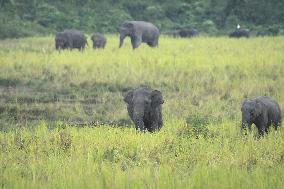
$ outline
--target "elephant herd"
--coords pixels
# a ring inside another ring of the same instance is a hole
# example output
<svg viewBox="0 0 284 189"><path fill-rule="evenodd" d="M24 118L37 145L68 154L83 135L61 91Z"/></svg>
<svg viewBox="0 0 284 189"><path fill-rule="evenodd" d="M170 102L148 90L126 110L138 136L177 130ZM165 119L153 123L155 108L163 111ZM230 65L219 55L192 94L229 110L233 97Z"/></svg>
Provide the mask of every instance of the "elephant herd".
<svg viewBox="0 0 284 189"><path fill-rule="evenodd" d="M151 47L157 47L159 39L160 33L159 29L151 23L142 21L126 21L121 24L120 29L120 42L119 46L121 49L123 42L126 37L130 37L133 49L138 48L142 43L146 43ZM55 37L55 45L57 50L64 49L78 49L80 50L84 49L87 43L87 40L83 32L75 29L67 29L62 32L58 32ZM91 37L93 44L93 48L104 48L107 42L106 38L103 34L99 33L94 33Z"/></svg>
<svg viewBox="0 0 284 189"><path fill-rule="evenodd" d="M138 88L130 90L124 95L124 101L126 101L128 113L135 126L138 131L147 131L151 132L158 131L162 128L163 124L162 111L162 105L164 101L161 91L151 89L148 87L138 87ZM269 128L272 125L276 130L281 124L281 111L278 103L269 97L263 96L252 99L248 99L244 101L241 108L242 116L242 130L247 128L250 130L253 123L258 128L259 135L263 135L268 132ZM137 48L143 43L145 43L151 47L157 47L160 34L159 29L151 23L142 21L124 21L120 27L120 35L119 48L122 47L125 38L130 36L132 47L133 49ZM55 46L57 50L64 49L84 49L87 43L84 33L78 30L72 29L57 33L55 39ZM107 41L105 35L98 33L94 33L91 37L93 44L93 48L104 48ZM197 30L193 29L185 29L177 31L172 34L182 37L192 37L198 34ZM235 31L229 34L229 37L235 37L237 38L250 36L250 31L247 29L243 29L238 27Z"/></svg>
<svg viewBox="0 0 284 189"><path fill-rule="evenodd" d="M145 43L151 47L157 47L158 45L160 33L159 29L153 24L149 22L141 21L126 21L121 24L119 31L120 35L119 40L119 48L122 48L123 42L126 37L130 37L131 41L132 48L135 49L139 47L141 43ZM56 33L55 40L55 46L57 50L66 49L76 49L83 50L87 44L87 40L83 32L75 29L68 29L61 32ZM186 38L194 37L198 35L198 31L196 29L188 28L184 28L182 29L170 32L166 32L165 34L170 35L174 37L181 37ZM104 48L107 42L106 38L103 34L99 33L94 33L90 36L93 43L93 48ZM234 38L247 37L247 39L250 35L250 30L248 29L239 28L228 35L231 37L236 37ZM262 36L264 34L259 32L258 36Z"/></svg>

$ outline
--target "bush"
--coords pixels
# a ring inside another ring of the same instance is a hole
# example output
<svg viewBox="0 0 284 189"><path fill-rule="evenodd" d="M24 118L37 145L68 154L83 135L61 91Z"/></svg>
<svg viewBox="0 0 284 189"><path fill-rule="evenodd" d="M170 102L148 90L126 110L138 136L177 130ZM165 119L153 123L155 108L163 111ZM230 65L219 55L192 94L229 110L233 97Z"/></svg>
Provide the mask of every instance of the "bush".
<svg viewBox="0 0 284 189"><path fill-rule="evenodd" d="M207 33L211 35L213 35L217 33L217 29L215 23L211 20L207 20L203 22L202 25L202 31Z"/></svg>

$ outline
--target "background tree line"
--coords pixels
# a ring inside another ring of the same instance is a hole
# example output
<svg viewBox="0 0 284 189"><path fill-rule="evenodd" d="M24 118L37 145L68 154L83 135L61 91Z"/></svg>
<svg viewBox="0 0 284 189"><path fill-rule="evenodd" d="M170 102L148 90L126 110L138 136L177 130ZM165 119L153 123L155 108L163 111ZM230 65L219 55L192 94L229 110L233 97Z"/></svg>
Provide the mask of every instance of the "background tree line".
<svg viewBox="0 0 284 189"><path fill-rule="evenodd" d="M234 29L237 24L251 29L255 32L260 31L264 31L272 35L279 34L284 34L284 0L184 0L130 0L33 0L0 0L0 38L17 37L48 34L68 28L77 28L89 33L95 31L107 33L116 33L121 22L125 20L144 20L153 22L160 28L162 32L187 27L196 28L202 33L210 35L222 35Z"/></svg>

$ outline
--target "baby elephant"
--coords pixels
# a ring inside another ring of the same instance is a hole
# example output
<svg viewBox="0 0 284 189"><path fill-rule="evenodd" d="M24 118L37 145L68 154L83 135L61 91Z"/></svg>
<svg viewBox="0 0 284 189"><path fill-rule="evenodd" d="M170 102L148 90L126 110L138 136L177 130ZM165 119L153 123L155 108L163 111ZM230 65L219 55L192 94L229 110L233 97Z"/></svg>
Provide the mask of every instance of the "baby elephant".
<svg viewBox="0 0 284 189"><path fill-rule="evenodd" d="M137 130L142 131L149 130L147 131L152 132L160 130L163 125L162 114L162 108L161 104L165 103L164 102L161 92L157 90L153 90L147 87L140 87L135 89L128 91L124 97L124 101L127 103L127 107L128 111L130 117L134 123Z"/></svg>
<svg viewBox="0 0 284 189"><path fill-rule="evenodd" d="M99 33L93 33L91 37L91 39L93 42L93 47L94 49L99 48L104 48L106 44L107 41L105 36L103 34Z"/></svg>
<svg viewBox="0 0 284 189"><path fill-rule="evenodd" d="M248 99L243 102L241 110L242 112L242 129L245 129L247 125L250 131L251 129L251 125L254 123L256 126L260 135L263 135L265 131L267 134L270 125L273 125L276 130L279 126L280 128L281 120L281 111L279 106L277 102L270 98L271 97L261 96L263 97L259 97L252 99Z"/></svg>

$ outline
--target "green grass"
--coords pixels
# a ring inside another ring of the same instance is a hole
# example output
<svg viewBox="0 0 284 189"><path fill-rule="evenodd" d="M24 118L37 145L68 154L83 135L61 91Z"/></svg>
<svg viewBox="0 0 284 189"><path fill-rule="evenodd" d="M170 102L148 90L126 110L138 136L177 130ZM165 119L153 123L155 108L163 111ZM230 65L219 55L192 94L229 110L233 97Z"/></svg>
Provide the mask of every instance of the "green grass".
<svg viewBox="0 0 284 189"><path fill-rule="evenodd" d="M88 47L83 53L76 51L55 52L53 37L16 39L0 41L0 184L2 188L220 188L283 188L284 180L284 134L282 130L272 131L263 138L256 138L256 131L248 135L240 134L240 105L245 98L268 95L275 99L284 107L284 37L243 39L211 38L177 39L162 37L158 48L153 49L143 45L133 52L128 41L122 49L118 49L118 37L108 36L107 48L103 50L94 50ZM137 134L133 128L122 127L122 122L133 126L128 117L125 104L122 99L122 94L128 89L141 85L148 85L163 92L165 102L163 106L164 126L160 132L152 134L148 133ZM101 126L80 128L66 125L71 122L87 122L92 120L118 122L118 127Z"/></svg>

